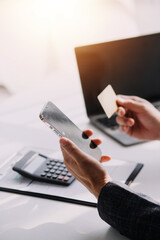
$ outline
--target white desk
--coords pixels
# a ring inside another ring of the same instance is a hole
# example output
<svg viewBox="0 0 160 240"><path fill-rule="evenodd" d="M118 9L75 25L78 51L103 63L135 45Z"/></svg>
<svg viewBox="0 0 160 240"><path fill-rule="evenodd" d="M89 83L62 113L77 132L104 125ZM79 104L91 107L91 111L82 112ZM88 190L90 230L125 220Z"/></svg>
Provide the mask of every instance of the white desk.
<svg viewBox="0 0 160 240"><path fill-rule="evenodd" d="M63 238L67 240L107 240L126 239L99 218L97 209L89 207L49 200L1 192L0 193L0 239L4 240L15 239L31 240L34 239L47 239L62 240ZM47 148L55 150L59 149L58 140L57 136L47 129L38 118L38 114L45 101L50 100L54 101L69 116L83 129L91 127L86 116L81 93L75 90L74 94L69 92L68 98L62 93L58 96L53 97L53 85L47 88L41 87L37 90L33 89L26 93L12 98L2 105L0 107L0 150L3 149L5 144L16 142L28 146ZM101 147L103 152L109 154L114 158L125 159L129 161L139 161L145 163L145 167L136 179L135 183L132 184L132 188L147 194L160 201L160 196L158 182L160 182L159 170L160 166L160 142L156 141L125 148L120 145L95 128L95 135L103 138L103 143ZM3 154L1 150L0 162L3 162ZM57 92L54 88L54 93Z"/></svg>

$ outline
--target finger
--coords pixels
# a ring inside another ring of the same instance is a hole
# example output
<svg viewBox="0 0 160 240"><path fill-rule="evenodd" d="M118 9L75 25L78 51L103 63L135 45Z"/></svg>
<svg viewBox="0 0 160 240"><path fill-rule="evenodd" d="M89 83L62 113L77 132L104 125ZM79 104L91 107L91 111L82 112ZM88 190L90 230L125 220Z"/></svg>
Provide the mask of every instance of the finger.
<svg viewBox="0 0 160 240"><path fill-rule="evenodd" d="M121 107L118 107L117 111L117 115L122 117L123 116L127 113L126 112L125 108L124 108L120 106Z"/></svg>
<svg viewBox="0 0 160 240"><path fill-rule="evenodd" d="M116 119L117 123L121 126L127 126L131 127L135 124L135 120L132 118L123 117L117 116Z"/></svg>
<svg viewBox="0 0 160 240"><path fill-rule="evenodd" d="M129 100L129 99L132 100L139 102L145 102L146 100L137 96L131 95L126 95L118 94L117 97L118 98Z"/></svg>
<svg viewBox="0 0 160 240"><path fill-rule="evenodd" d="M101 163L106 162L112 159L110 158L112 157L105 155L107 156L102 156L100 160Z"/></svg>
<svg viewBox="0 0 160 240"><path fill-rule="evenodd" d="M120 131L127 134L129 131L130 127L128 126L120 126L119 129Z"/></svg>
<svg viewBox="0 0 160 240"><path fill-rule="evenodd" d="M65 150L65 149L61 147L62 154L64 159L64 163L69 171L68 167L72 167L70 166L74 167L77 166L77 163L75 159L70 156L72 155L68 155L70 154L66 151Z"/></svg>
<svg viewBox="0 0 160 240"><path fill-rule="evenodd" d="M135 97L137 96L125 95L121 94L117 94L117 98L129 99L133 99L131 98Z"/></svg>
<svg viewBox="0 0 160 240"><path fill-rule="evenodd" d="M137 112L138 110L142 110L143 106L143 103L139 101L136 101L132 99L121 98L117 98L117 104L129 110Z"/></svg>
<svg viewBox="0 0 160 240"><path fill-rule="evenodd" d="M70 156L68 152L63 149L65 148L61 148L64 160L64 163L67 169L76 179L80 181L79 176L77 174L77 169L79 169L79 167L78 163L81 163L81 161L78 162L77 160Z"/></svg>
<svg viewBox="0 0 160 240"><path fill-rule="evenodd" d="M98 138L94 139L91 140L97 145L97 146L101 144L102 142L102 140Z"/></svg>
<svg viewBox="0 0 160 240"><path fill-rule="evenodd" d="M87 135L88 138L93 135L93 131L90 129L86 129L88 130L84 130L83 132L86 136Z"/></svg>

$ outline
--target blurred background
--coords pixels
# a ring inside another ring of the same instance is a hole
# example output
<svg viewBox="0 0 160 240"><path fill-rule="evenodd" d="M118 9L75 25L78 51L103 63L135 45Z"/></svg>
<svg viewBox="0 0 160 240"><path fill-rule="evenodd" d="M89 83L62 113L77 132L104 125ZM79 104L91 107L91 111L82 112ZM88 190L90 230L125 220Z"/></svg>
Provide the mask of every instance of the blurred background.
<svg viewBox="0 0 160 240"><path fill-rule="evenodd" d="M73 47L129 37L136 36L160 31L160 0L0 0L0 90L0 100L4 99L11 95L24 91L34 86L35 87L48 82L54 87L58 84L63 87L67 86L74 87L74 90L80 86L77 66Z"/></svg>

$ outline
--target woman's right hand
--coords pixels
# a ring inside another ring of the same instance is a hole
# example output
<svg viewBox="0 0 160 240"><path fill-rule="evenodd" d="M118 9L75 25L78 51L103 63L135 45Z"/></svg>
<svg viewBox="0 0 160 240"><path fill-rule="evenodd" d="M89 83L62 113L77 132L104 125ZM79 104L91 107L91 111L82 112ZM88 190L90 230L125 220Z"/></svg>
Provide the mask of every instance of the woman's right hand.
<svg viewBox="0 0 160 240"><path fill-rule="evenodd" d="M152 104L145 100L141 98L134 96L117 95L117 103L119 107L118 107L116 120L119 125L120 125L119 129L130 136L133 137L143 140L160 140L160 113Z"/></svg>

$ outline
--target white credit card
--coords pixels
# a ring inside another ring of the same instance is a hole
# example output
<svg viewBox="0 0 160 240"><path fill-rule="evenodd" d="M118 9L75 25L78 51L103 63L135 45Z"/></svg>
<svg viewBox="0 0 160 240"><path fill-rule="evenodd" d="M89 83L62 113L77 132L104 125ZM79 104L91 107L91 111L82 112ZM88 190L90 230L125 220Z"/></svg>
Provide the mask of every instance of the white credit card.
<svg viewBox="0 0 160 240"><path fill-rule="evenodd" d="M116 94L113 89L111 85L109 85L97 96L99 97L97 97L108 118L109 118L116 112L118 107L116 101Z"/></svg>

